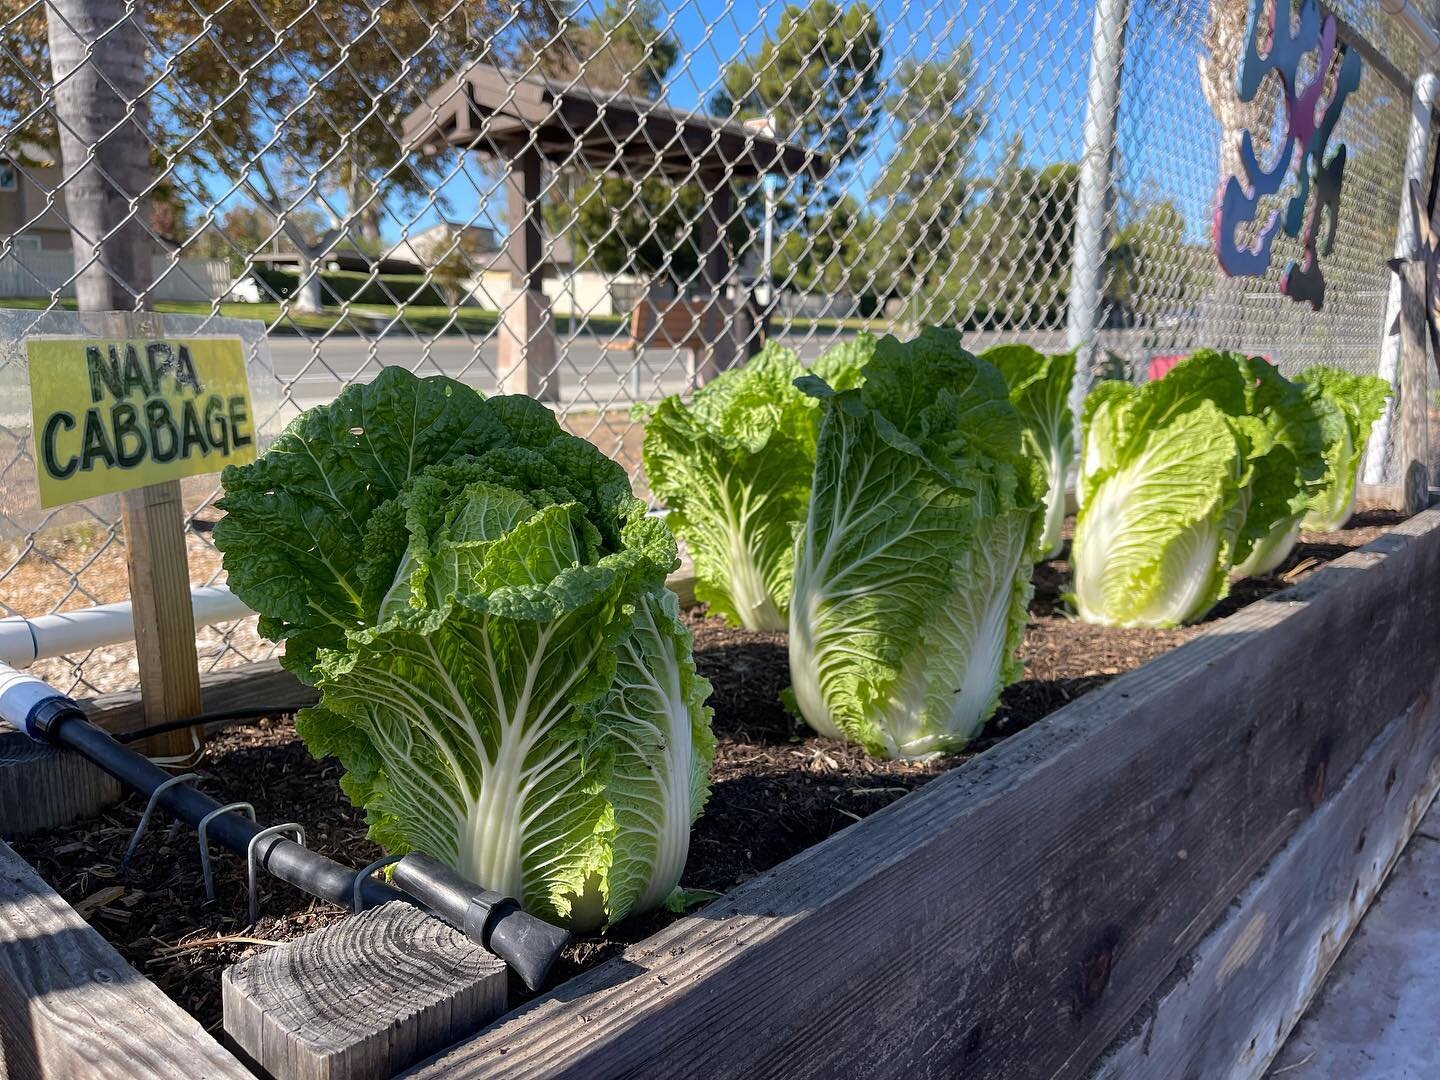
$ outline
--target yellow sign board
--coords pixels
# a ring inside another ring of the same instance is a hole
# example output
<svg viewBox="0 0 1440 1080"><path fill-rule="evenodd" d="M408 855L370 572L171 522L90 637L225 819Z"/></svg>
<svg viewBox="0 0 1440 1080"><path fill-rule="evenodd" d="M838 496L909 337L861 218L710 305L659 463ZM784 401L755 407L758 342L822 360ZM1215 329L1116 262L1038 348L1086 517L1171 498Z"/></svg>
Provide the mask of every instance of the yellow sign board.
<svg viewBox="0 0 1440 1080"><path fill-rule="evenodd" d="M240 338L129 340L33 337L27 340L35 451L41 508L220 470L225 464L250 462L256 457L255 428L243 347Z"/></svg>

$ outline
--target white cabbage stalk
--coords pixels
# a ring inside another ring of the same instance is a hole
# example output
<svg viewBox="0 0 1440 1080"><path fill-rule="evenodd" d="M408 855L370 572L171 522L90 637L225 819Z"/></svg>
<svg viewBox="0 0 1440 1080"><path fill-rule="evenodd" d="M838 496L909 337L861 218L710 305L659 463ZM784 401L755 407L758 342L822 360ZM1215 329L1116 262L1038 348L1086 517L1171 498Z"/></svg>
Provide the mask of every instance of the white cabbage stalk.
<svg viewBox="0 0 1440 1080"><path fill-rule="evenodd" d="M1230 575L1233 581L1249 577L1261 577L1269 575L1285 562L1298 540L1303 524L1298 517L1282 522L1267 536L1255 544L1246 559L1232 569Z"/></svg>

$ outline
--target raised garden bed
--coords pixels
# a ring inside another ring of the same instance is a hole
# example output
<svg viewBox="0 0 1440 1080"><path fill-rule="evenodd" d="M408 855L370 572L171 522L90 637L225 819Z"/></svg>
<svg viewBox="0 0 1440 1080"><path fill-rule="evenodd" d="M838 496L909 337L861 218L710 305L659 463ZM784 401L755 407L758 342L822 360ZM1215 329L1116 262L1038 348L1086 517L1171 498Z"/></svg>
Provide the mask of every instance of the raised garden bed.
<svg viewBox="0 0 1440 1080"><path fill-rule="evenodd" d="M740 891L687 919L650 915L572 947L560 976L587 971L444 1059L482 1072L571 1067L599 1076L640 1066L670 1075L794 1067L786 1031L819 1024L838 1048L817 1053L809 1036L804 1063L867 1060L877 1069L942 1070L960 1054L980 1076L1063 1073L1093 1060L1220 912L1311 811L1327 803L1385 722L1419 699L1440 655L1427 597L1397 607L1398 576L1440 566L1440 539L1432 511L1381 542L1394 556L1353 555L1308 581L1323 564L1380 535L1395 519L1370 514L1345 533L1308 537L1276 577L1241 584L1191 649L1171 651L1204 631L1114 631L1071 622L1057 608L1064 565L1042 565L1024 649L1027 677L1007 691L1000 714L972 751L992 753L827 844L811 847L973 756L910 764L880 762L796 728L774 701L787 676L783 636L741 633L695 615L697 663L716 686L717 754L712 801L697 827L684 880L689 887ZM123 885L113 875L140 808L133 799L98 817L16 845L146 975L213 1029L220 968L252 951L344 916L274 883L266 883L260 925L244 932L244 865L219 855L216 905L204 905L192 835L155 829ZM285 721L238 727L214 738L203 786L217 796L254 800L263 820L303 820L314 829L312 845L358 866L374 854L357 816L337 789L338 766L311 761ZM891 994L898 1022L846 1023L843 1000ZM1404 660L1413 665L1383 685L1357 687L1344 674ZM1071 700L1168 651L1161 662L1036 725ZM1217 621L1297 580L1310 603L1264 603ZM1434 718L1422 707L1410 747L1421 766ZM1397 796L1418 800L1430 774L1421 768ZM583 1016L594 1038L551 1041ZM805 970L806 987L780 975L791 963ZM804 851L775 873L755 876ZM1369 841L1387 843L1400 825Z"/></svg>

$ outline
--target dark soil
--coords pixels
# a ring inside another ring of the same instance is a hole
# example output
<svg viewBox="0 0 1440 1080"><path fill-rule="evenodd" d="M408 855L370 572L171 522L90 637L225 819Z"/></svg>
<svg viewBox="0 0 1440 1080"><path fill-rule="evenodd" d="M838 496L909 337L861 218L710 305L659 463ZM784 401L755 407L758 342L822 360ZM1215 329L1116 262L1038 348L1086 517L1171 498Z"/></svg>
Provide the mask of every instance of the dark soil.
<svg viewBox="0 0 1440 1080"><path fill-rule="evenodd" d="M998 713L964 754L914 763L870 759L860 749L811 734L781 709L777 695L788 683L785 635L735 630L697 610L688 613L699 671L711 680L717 747L709 803L695 827L683 882L688 889L726 891L842 829L1094 688L1191 638L1206 624L1171 631L1121 630L1090 626L1067 617L1062 597L1070 571L1063 558L1036 567L1036 591L1021 655L1025 677L1005 691ZM260 920L248 929L244 859L215 851L217 900L205 901L194 832L155 821L125 880L117 865L144 805L133 796L98 817L13 845L140 970L213 1031L220 1023L220 974L226 966L256 951L345 917L342 911L262 875ZM222 800L250 800L262 822L304 822L309 846L358 868L380 854L364 834L363 818L339 790L339 763L311 759L287 718L238 726L213 736L199 771L201 788ZM1376 538L1399 520L1395 514L1362 513L1342 533L1306 534L1277 575L1238 583L1207 623L1287 587L1325 563ZM676 917L656 912L570 946L555 975L556 982L621 951ZM527 996L518 980L512 980L512 1000Z"/></svg>

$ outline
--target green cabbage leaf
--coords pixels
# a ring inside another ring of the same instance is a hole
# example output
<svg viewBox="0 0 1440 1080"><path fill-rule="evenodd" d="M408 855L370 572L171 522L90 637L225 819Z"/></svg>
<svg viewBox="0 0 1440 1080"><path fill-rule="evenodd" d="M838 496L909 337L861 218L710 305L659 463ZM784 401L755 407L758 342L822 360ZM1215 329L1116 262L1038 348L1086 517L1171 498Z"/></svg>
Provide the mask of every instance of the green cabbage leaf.
<svg viewBox="0 0 1440 1080"><path fill-rule="evenodd" d="M703 805L713 741L709 731L708 683L694 672L689 635L663 579L678 563L674 537L630 492L623 470L590 444L565 433L544 407L524 397L485 399L461 383L387 368L372 384L348 388L335 403L307 411L254 464L225 470L225 518L215 530L235 592L262 613L262 627L286 645L286 665L320 687L321 702L297 717L297 729L317 756L333 754L345 765L344 791L367 812L372 836L391 852L423 850L544 917L585 930L667 902L678 886L693 821Z"/></svg>
<svg viewBox="0 0 1440 1080"><path fill-rule="evenodd" d="M1297 375L1297 381L1318 391L1325 406L1322 426L1326 472L1322 483L1312 496L1303 524L1306 529L1325 532L1343 529L1354 510L1358 474L1373 425L1383 412L1391 388L1386 380L1373 376L1355 375L1333 366L1313 365Z"/></svg>
<svg viewBox="0 0 1440 1080"><path fill-rule="evenodd" d="M1016 654L1025 626L1044 477L1022 445L1022 426L999 371L965 351L954 332L928 328L912 343L881 338L857 388L836 391L815 374L797 384L823 407L811 501L798 541L790 620L789 653L794 704L807 722L820 733L859 742L871 753L901 759L960 749L993 713L1003 687L1020 675Z"/></svg>
<svg viewBox="0 0 1440 1080"><path fill-rule="evenodd" d="M696 569L696 597L729 623L760 631L783 631L787 624L793 565L793 530L806 514L820 415L817 404L793 385L806 370L792 351L772 342L743 366L725 372L695 392L690 403L671 396L647 411L643 459L652 491L668 509L668 523L685 544ZM854 385L875 344L872 336L864 335L828 350L810 370L841 388Z"/></svg>
<svg viewBox="0 0 1440 1080"><path fill-rule="evenodd" d="M996 366L1006 380L1012 401L1021 419L1026 448L1041 464L1046 485L1044 520L1037 547L1037 558L1044 559L1058 558L1063 546L1061 534L1066 512L1066 485L1076 454L1073 413L1067 401L1075 370L1075 353L1046 355L1027 345L1007 344L993 347L980 354L980 358Z"/></svg>
<svg viewBox="0 0 1440 1080"><path fill-rule="evenodd" d="M1204 350L1179 363L1162 378L1139 386L1115 382L1100 383L1088 396L1083 411L1080 475L1081 503L1072 550L1073 602L1082 620L1108 625L1170 627L1200 619L1228 592L1228 579L1239 566L1282 562L1321 471L1319 419L1313 397L1262 359Z"/></svg>

